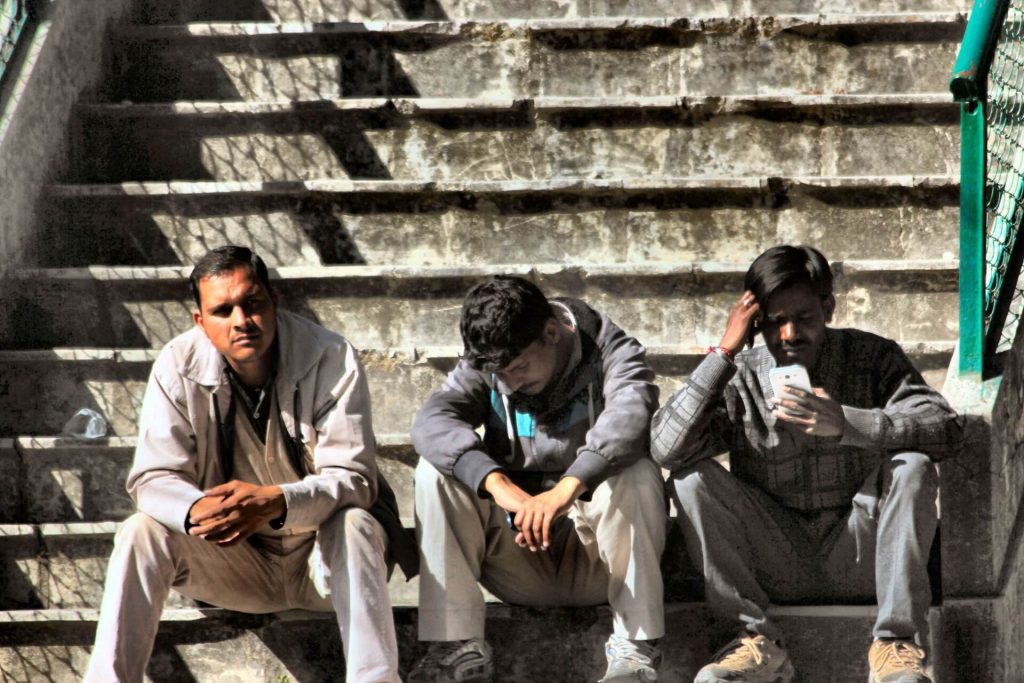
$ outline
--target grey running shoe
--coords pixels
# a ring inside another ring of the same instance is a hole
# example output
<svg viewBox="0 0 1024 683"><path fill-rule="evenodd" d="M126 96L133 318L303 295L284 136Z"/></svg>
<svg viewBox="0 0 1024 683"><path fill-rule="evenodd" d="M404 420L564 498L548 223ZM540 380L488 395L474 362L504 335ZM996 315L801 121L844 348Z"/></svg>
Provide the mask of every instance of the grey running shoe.
<svg viewBox="0 0 1024 683"><path fill-rule="evenodd" d="M794 670L786 652L772 640L760 635L745 635L726 645L715 657L715 661L699 670L694 683L790 683L794 675Z"/></svg>
<svg viewBox="0 0 1024 683"><path fill-rule="evenodd" d="M408 683L481 683L490 681L493 675L493 660L491 647L481 637L467 640L435 642L429 649L427 654L417 664L407 678Z"/></svg>
<svg viewBox="0 0 1024 683"><path fill-rule="evenodd" d="M630 640L612 633L605 645L605 653L608 665L605 675L598 683L623 683L640 681L650 683L658 680L657 670L661 663L662 655L656 641Z"/></svg>
<svg viewBox="0 0 1024 683"><path fill-rule="evenodd" d="M933 683L924 671L925 651L910 640L902 639L875 639L869 650L868 657L870 672L870 683Z"/></svg>

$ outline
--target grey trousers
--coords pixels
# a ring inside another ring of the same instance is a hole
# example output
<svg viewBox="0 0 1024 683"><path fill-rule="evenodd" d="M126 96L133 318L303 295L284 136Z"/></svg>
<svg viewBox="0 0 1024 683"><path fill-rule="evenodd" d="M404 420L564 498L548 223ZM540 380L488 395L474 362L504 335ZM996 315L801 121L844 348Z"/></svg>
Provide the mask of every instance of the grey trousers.
<svg viewBox="0 0 1024 683"><path fill-rule="evenodd" d="M98 683L141 682L153 646L163 606L171 586L188 597L238 611L260 613L296 609L335 611L342 638L348 683L399 683L397 642L387 585L385 555L386 537L379 523L364 509L348 508L338 511L320 526L316 536L286 537L278 545L246 543L225 547L172 531L141 512L134 515L119 529L109 564L95 643L84 681Z"/></svg>
<svg viewBox="0 0 1024 683"><path fill-rule="evenodd" d="M919 644L927 642L927 611L932 599L927 571L928 556L937 525L936 497L939 482L935 465L925 454L909 452L892 455L865 481L848 509L807 514L783 507L763 491L739 481L717 462L709 459L676 474L668 483L679 512L679 521L691 559L704 576L706 596L712 608L724 618L735 619L747 630L781 642L782 634L766 613L770 601L876 599L879 611L873 631L874 638L915 638Z"/></svg>
<svg viewBox="0 0 1024 683"><path fill-rule="evenodd" d="M505 511L491 500L484 500L456 479L444 476L422 458L416 470L416 499L417 533L421 556L419 616L419 639L426 641L452 641L484 636L485 604L480 584L506 603L533 606L584 606L608 603L612 606L614 633L632 639L656 639L664 635L663 586L660 565L667 525L661 473L653 461L645 457L595 488L590 501L576 501L567 518L558 520L552 530L552 546L546 551L531 552L514 544L515 532L506 525Z"/></svg>

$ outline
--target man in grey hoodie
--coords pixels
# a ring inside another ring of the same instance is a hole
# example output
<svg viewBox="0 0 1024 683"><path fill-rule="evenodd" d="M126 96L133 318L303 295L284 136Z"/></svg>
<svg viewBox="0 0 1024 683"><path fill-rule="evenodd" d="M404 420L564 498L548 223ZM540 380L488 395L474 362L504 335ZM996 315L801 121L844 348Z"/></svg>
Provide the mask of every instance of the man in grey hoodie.
<svg viewBox="0 0 1024 683"><path fill-rule="evenodd" d="M421 458L416 471L417 532L421 556L419 638L434 644L412 673L409 681L484 681L492 676L492 653L484 638L484 599L478 582L499 598L515 604L538 606L611 604L615 627L606 647L608 666L604 681L656 681L660 655L656 640L664 634L663 591L659 562L665 539L665 512L661 472L649 457L648 425L659 395L642 346L603 315L577 299L547 299L537 287L520 277L497 276L471 289L462 307L461 330L465 351L463 360L419 411L413 427L412 440Z"/></svg>

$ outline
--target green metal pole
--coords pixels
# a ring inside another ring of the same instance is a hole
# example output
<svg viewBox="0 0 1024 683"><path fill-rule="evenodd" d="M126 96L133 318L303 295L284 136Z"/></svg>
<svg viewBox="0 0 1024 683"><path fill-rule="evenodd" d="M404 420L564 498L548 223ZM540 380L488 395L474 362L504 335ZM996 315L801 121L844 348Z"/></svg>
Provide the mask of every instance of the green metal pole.
<svg viewBox="0 0 1024 683"><path fill-rule="evenodd" d="M984 240L985 128L984 101L961 102L960 233L960 285L959 322L960 328L959 375L976 375L980 381L983 371L984 323L983 314Z"/></svg>
<svg viewBox="0 0 1024 683"><path fill-rule="evenodd" d="M977 100L981 95L980 87L984 84L984 71L991 56L990 46L997 36L997 22L1007 7L1006 0L975 0L950 80L949 87L956 101Z"/></svg>

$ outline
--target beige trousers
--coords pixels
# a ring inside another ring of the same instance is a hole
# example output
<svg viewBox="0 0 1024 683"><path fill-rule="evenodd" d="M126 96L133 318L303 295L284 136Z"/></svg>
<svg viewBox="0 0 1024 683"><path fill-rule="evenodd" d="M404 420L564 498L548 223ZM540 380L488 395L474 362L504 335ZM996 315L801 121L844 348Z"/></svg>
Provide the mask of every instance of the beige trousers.
<svg viewBox="0 0 1024 683"><path fill-rule="evenodd" d="M95 643L85 680L93 683L141 682L154 642L164 602L171 587L188 597L236 611L260 613L299 609L335 612L341 633L348 683L398 682L398 653L388 589L385 559L386 536L380 525L364 509L348 508L333 514L314 535L250 542L224 547L170 530L141 512L130 517L118 532L108 569Z"/></svg>
<svg viewBox="0 0 1024 683"><path fill-rule="evenodd" d="M546 551L531 552L514 544L515 532L507 526L505 511L491 500L482 499L462 483L441 474L422 458L415 470L417 533L421 557L418 621L420 641L459 640L484 636L485 602L479 583L504 602L532 606L586 606L608 603L613 609L615 634L632 639L656 639L664 635L663 587L659 561L664 547L667 520L661 474L656 465L646 457L596 487L590 501L576 501L567 518L558 521L552 532L552 546Z"/></svg>

